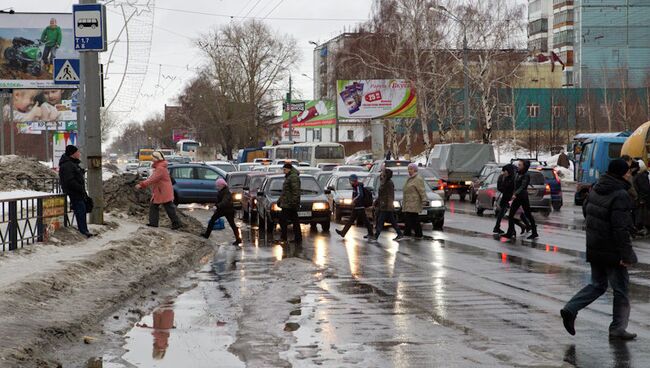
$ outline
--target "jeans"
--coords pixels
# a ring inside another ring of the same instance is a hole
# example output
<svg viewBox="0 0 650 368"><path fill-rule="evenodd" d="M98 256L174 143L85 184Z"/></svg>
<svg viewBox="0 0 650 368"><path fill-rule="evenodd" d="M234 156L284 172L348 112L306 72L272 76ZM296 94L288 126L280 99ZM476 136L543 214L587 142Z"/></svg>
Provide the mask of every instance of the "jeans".
<svg viewBox="0 0 650 368"><path fill-rule="evenodd" d="M58 47L54 46L45 46L44 49L42 59L44 64L53 64L53 61L56 57L56 53L58 49Z"/></svg>
<svg viewBox="0 0 650 368"><path fill-rule="evenodd" d="M629 289L629 277L627 268L622 266L608 266L591 263L591 283L578 292L563 308L574 315L597 299L607 291L608 283L612 287L614 296L613 303L613 320L609 328L610 333L624 332L628 325L630 310L630 304L628 295Z"/></svg>
<svg viewBox="0 0 650 368"><path fill-rule="evenodd" d="M214 225L219 218L225 217L234 234L236 240L241 240L240 238L239 231L235 222L234 217L234 212L224 213L218 209L214 213L209 221L207 229L205 233L206 237L209 237L212 231L213 231Z"/></svg>
<svg viewBox="0 0 650 368"><path fill-rule="evenodd" d="M280 216L281 240L286 241L288 234L288 225L290 221L292 224L294 236L295 241L302 241L302 236L299 217L296 209L282 208Z"/></svg>
<svg viewBox="0 0 650 368"><path fill-rule="evenodd" d="M383 228L384 223L389 222L395 230L398 236L403 236L402 232L398 225L396 218L393 211L379 211L377 218L376 224L376 228L375 237L378 238Z"/></svg>
<svg viewBox="0 0 650 368"><path fill-rule="evenodd" d="M419 218L419 214L412 212L404 212L405 227L404 236L411 236L413 230L415 238L419 238L423 237L422 228Z"/></svg>
<svg viewBox="0 0 650 368"><path fill-rule="evenodd" d="M508 225L509 223L507 234L515 234L515 224L514 220L519 207L522 207L525 216L528 220L533 233L537 233L536 224L530 208L529 200L527 197L523 198L516 197L513 201L509 213L509 218Z"/></svg>
<svg viewBox="0 0 650 368"><path fill-rule="evenodd" d="M89 233L87 225L87 220L86 216L87 216L85 200L81 199L82 200L71 200L71 209L72 209L76 219L78 228L80 233L85 235Z"/></svg>
<svg viewBox="0 0 650 368"><path fill-rule="evenodd" d="M162 204L167 214L171 221L173 227L178 227L182 225L177 215L175 206L173 202L168 202L163 204ZM159 208L160 204L151 203L149 210L149 224L153 226L159 226Z"/></svg>
<svg viewBox="0 0 650 368"><path fill-rule="evenodd" d="M373 236L373 229L372 225L366 215L365 208L355 208L352 213L344 227L342 231L342 235L345 236L353 224L355 224L359 219L367 229L369 238Z"/></svg>

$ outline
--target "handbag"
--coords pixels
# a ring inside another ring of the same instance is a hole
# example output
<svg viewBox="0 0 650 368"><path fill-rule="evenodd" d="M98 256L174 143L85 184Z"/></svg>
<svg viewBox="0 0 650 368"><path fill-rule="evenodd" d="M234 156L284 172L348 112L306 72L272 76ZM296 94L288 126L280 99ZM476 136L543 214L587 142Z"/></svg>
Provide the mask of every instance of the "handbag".
<svg viewBox="0 0 650 368"><path fill-rule="evenodd" d="M86 213L91 213L94 207L94 203L93 199L88 196L86 196L84 200L86 209Z"/></svg>
<svg viewBox="0 0 650 368"><path fill-rule="evenodd" d="M225 222L223 217L221 217L214 223L213 230L224 230L225 228Z"/></svg>

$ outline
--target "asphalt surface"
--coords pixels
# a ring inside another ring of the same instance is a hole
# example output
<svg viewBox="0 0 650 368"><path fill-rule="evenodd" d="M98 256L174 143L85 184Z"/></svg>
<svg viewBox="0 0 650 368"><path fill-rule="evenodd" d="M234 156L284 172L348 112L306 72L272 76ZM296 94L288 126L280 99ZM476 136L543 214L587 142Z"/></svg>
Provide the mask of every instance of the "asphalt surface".
<svg viewBox="0 0 650 368"><path fill-rule="evenodd" d="M650 241L638 240L634 244L640 263L630 270L632 311L629 331L640 334L635 342L611 343L608 339L612 297L611 291L579 314L576 324L577 334L574 338L565 332L558 312L564 303L589 281L589 266L584 260L585 238L581 209L572 204L571 193L565 193L565 207L545 218L537 213L540 237L537 241L521 240L507 242L493 237L494 216L489 212L479 218L470 203L449 202L444 231L432 231L428 224L424 232L435 240L394 242L392 230L385 230L377 244L364 241L365 229L355 226L344 240L333 231L341 225L333 225L330 235L311 231L303 225L304 246L300 248L279 245L265 234L259 235L254 227L242 226L245 243L242 247L223 246L216 252L213 262L204 269L195 289L182 295L176 302L177 328L171 331L167 357L151 361L151 335L134 329L125 342L126 354L119 359L122 363L108 366L174 367L183 362L190 366L239 366L242 361L250 366L287 366L476 367L650 367L650 313ZM218 321L229 321L228 329L205 334L206 312ZM285 315L283 304L292 292L299 294L292 313ZM230 345L235 341L248 344L248 356ZM284 262L291 262L296 274L279 272ZM285 322L296 323L284 331L269 332ZM207 222L210 212L197 209L197 216ZM291 287L264 294L265 290L281 286L285 282ZM259 321L258 327L241 325L250 318ZM218 339L219 344L205 345L205 339ZM262 321L276 318L278 322L265 326ZM141 353L136 346L148 346ZM222 365L210 364L216 358Z"/></svg>

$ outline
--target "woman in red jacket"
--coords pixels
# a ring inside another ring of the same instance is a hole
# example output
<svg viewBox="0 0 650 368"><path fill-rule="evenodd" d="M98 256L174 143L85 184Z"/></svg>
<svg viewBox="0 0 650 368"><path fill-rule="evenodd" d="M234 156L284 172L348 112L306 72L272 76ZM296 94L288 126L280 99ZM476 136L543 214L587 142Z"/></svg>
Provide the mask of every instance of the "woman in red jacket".
<svg viewBox="0 0 650 368"><path fill-rule="evenodd" d="M149 222L146 226L154 227L158 227L159 221L159 206L162 204L166 212L172 223L172 229L176 230L183 226L176 213L176 209L173 202L174 198L173 188L168 169L168 164L162 153L158 151L154 151L152 155L154 162L152 166L154 169L153 174L146 180L136 185L136 189L143 189L151 186L152 196L149 212Z"/></svg>

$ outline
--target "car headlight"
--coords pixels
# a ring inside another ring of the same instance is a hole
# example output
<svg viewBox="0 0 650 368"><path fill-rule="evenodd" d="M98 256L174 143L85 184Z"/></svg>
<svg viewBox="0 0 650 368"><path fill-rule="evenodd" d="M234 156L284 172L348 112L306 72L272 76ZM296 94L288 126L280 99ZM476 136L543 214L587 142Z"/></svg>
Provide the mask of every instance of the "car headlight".
<svg viewBox="0 0 650 368"><path fill-rule="evenodd" d="M282 211L281 210L281 208L276 204L278 203L273 203L271 207L271 211L278 212Z"/></svg>
<svg viewBox="0 0 650 368"><path fill-rule="evenodd" d="M329 208L329 204L325 202L317 202L312 204L312 211L321 211L328 210Z"/></svg>
<svg viewBox="0 0 650 368"><path fill-rule="evenodd" d="M465 185L473 185L473 182L471 181L465 181Z"/></svg>
<svg viewBox="0 0 650 368"><path fill-rule="evenodd" d="M255 206L257 203L257 202L256 198L253 198L252 202Z"/></svg>
<svg viewBox="0 0 650 368"><path fill-rule="evenodd" d="M435 208L442 207L444 206L444 202L441 200L433 200L430 202L430 206Z"/></svg>
<svg viewBox="0 0 650 368"><path fill-rule="evenodd" d="M400 208L401 206L400 202L398 201L393 201L393 204L394 208Z"/></svg>
<svg viewBox="0 0 650 368"><path fill-rule="evenodd" d="M234 199L236 200L240 200L242 199L242 195L241 193L238 193L234 194Z"/></svg>
<svg viewBox="0 0 650 368"><path fill-rule="evenodd" d="M351 205L353 202L353 200L349 198L345 198L347 199L343 199L339 200L339 203L342 204L347 205Z"/></svg>

